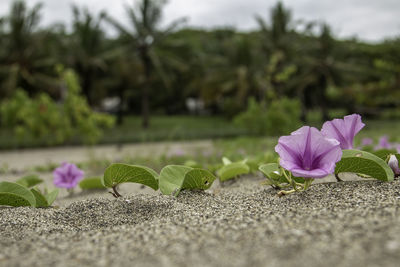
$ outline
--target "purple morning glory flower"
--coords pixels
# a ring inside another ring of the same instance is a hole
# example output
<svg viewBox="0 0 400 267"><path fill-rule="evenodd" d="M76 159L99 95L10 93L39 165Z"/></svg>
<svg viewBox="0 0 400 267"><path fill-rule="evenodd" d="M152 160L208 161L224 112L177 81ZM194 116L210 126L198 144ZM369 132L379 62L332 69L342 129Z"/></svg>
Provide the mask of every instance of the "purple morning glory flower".
<svg viewBox="0 0 400 267"><path fill-rule="evenodd" d="M353 149L353 143L355 135L366 125L361 121L361 116L357 114L353 114L344 117L344 119L335 119L331 121L328 121L323 124L321 132L326 136L330 138L334 138L340 142L340 147L343 149Z"/></svg>
<svg viewBox="0 0 400 267"><path fill-rule="evenodd" d="M363 138L361 143L363 147L364 146L368 146L373 144L373 140L370 138Z"/></svg>
<svg viewBox="0 0 400 267"><path fill-rule="evenodd" d="M388 162L389 167L391 168L396 176L400 175L400 170L398 161L395 155L391 155Z"/></svg>
<svg viewBox="0 0 400 267"><path fill-rule="evenodd" d="M381 137L380 136L379 142L376 148L374 148L378 150L381 149L390 149L392 148L392 144L389 141L388 135L387 137L386 135Z"/></svg>
<svg viewBox="0 0 400 267"><path fill-rule="evenodd" d="M339 141L327 137L314 127L304 126L294 132L289 136L283 136L279 138L278 143L275 148L275 151L280 155L280 165L287 170L291 171L294 176L314 178L322 178L334 172L336 162L337 162L341 159L342 153Z"/></svg>
<svg viewBox="0 0 400 267"><path fill-rule="evenodd" d="M85 173L74 164L68 163L63 163L60 167L56 168L53 173L54 181L54 185L61 188L68 188L66 189L74 188L83 177Z"/></svg>

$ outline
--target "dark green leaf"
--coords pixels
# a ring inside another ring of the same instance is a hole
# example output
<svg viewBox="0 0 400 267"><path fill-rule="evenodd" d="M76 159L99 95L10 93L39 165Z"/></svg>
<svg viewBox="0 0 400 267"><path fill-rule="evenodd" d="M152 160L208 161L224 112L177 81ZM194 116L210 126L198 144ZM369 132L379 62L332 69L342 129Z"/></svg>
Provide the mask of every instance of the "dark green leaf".
<svg viewBox="0 0 400 267"><path fill-rule="evenodd" d="M201 169L194 169L190 167L177 165L169 165L162 169L159 177L160 189L163 194L168 195L174 194L173 195L177 196L182 189L200 189L204 190L209 188L212 184L214 182L215 178L209 171Z"/></svg>
<svg viewBox="0 0 400 267"><path fill-rule="evenodd" d="M6 182L0 182L0 205L12 206L16 207L21 206L30 206L35 207L36 203L35 197L30 190L25 187L16 183Z"/></svg>
<svg viewBox="0 0 400 267"><path fill-rule="evenodd" d="M129 182L142 184L150 187L157 191L158 188L157 173L153 170L147 167L134 165L130 165L118 163L110 165L105 171L104 176L102 179L102 184L107 187L112 187L117 185L123 183Z"/></svg>
<svg viewBox="0 0 400 267"><path fill-rule="evenodd" d="M51 206L54 202L56 199L58 195L59 191L58 189L55 189L49 193L45 196L47 200L48 205Z"/></svg>
<svg viewBox="0 0 400 267"><path fill-rule="evenodd" d="M394 174L390 167L386 163L386 162L377 156L368 152L357 150L343 150L342 159L336 164L335 173L336 174L343 172L347 172L364 174L376 179L384 181L392 181L394 178Z"/></svg>
<svg viewBox="0 0 400 267"><path fill-rule="evenodd" d="M38 208L44 207L48 207L49 205L47 200L45 196L38 190L34 188L33 187L30 191L32 192L35 197L36 203L35 207Z"/></svg>
<svg viewBox="0 0 400 267"><path fill-rule="evenodd" d="M389 155L397 153L396 152L396 150L386 149L382 149L378 150L371 153L373 154L382 159L382 160L386 160Z"/></svg>
<svg viewBox="0 0 400 267"><path fill-rule="evenodd" d="M80 181L79 184L80 188L84 190L97 189L105 189L106 187L102 184L101 179L101 177L88 177L90 178L86 178Z"/></svg>

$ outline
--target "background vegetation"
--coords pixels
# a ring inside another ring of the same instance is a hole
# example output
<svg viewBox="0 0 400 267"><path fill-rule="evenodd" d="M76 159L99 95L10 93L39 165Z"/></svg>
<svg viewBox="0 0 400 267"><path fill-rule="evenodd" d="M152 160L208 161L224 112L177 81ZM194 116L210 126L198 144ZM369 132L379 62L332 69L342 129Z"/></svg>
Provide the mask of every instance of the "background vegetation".
<svg viewBox="0 0 400 267"><path fill-rule="evenodd" d="M95 14L81 6L74 6L71 31L67 31L67 25L53 25L45 28L39 27L42 5L28 8L24 1L15 1L8 15L0 19L0 66L1 130L3 148L75 143L147 141L177 139L221 137L248 134L277 135L287 133L301 122L316 124L333 116L357 112L370 119L400 119L400 38L395 38L377 43L365 43L355 39L345 40L335 38L328 24L311 22L299 24L292 19L291 11L280 3L270 10L270 20L263 19L269 14L257 16L259 29L251 32L240 32L228 26L211 30L186 28L180 19L165 27L160 24L165 1L141 0L125 9L131 25L126 27L105 13ZM72 90L60 68L77 78L77 85ZM106 111L115 115L117 127L107 130L113 125L112 118L93 111ZM105 33L105 26L113 26L119 33L115 38ZM188 122L188 115L193 115L209 122ZM87 105L83 112L73 110ZM171 114L179 117L162 120ZM29 109L21 110L29 100ZM21 112L20 119L11 118ZM30 131L34 136L23 136ZM76 94L72 101L71 94Z"/></svg>

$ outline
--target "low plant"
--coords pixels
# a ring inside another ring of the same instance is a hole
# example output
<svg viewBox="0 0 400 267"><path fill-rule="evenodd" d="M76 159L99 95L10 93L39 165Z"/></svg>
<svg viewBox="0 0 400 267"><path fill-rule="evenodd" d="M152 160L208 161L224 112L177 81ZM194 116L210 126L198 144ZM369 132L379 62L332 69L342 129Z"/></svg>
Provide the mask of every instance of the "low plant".
<svg viewBox="0 0 400 267"><path fill-rule="evenodd" d="M236 162L232 162L229 158L223 157L222 160L224 165L218 170L217 169L217 174L221 182L235 178L241 175L250 173L250 168L247 163L247 159L240 161Z"/></svg>
<svg viewBox="0 0 400 267"><path fill-rule="evenodd" d="M123 164L119 163L114 163L107 168L101 181L104 186L113 190L111 194L117 198L122 196L117 189L118 185L129 182L142 184L156 190L160 189L161 193L165 195L172 195L177 196L181 190L188 189L195 189L204 190L209 188L215 180L215 176L205 169L193 168L182 165L169 165L164 167L159 174L152 169L144 166Z"/></svg>
<svg viewBox="0 0 400 267"><path fill-rule="evenodd" d="M58 193L58 189L48 192L47 189L43 191L39 190L36 186L44 181L38 177L34 175L26 176L19 179L14 183L12 182L0 182L0 205L11 206L16 207L25 206L29 206L39 208L43 208L51 206L57 197Z"/></svg>
<svg viewBox="0 0 400 267"><path fill-rule="evenodd" d="M296 129L300 124L300 101L285 98L273 100L267 103L263 101L259 103L253 98L250 98L248 102L248 106L247 110L237 115L234 119L234 123L247 129L250 133L258 135L265 135L276 136Z"/></svg>
<svg viewBox="0 0 400 267"><path fill-rule="evenodd" d="M392 181L395 175L391 168L388 164L389 160L384 160L380 157L369 152L353 149L354 136L366 125L361 120L361 116L355 114L339 119L325 122L321 131L313 127L304 126L294 132L289 136L284 136L280 137L274 150L279 154L280 158L278 163L265 164L259 167L260 171L265 175L267 179L264 184L268 184L280 190L278 194L280 196L298 191L303 191L309 188L314 179L322 178L330 174L334 174L338 181L341 181L339 174L347 172L359 174L362 177L378 179L382 181Z"/></svg>

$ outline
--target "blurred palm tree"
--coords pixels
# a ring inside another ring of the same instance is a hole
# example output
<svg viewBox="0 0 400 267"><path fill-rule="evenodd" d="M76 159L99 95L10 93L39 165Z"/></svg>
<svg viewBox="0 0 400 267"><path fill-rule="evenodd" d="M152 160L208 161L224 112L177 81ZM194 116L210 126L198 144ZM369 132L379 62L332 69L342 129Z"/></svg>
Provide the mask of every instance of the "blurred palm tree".
<svg viewBox="0 0 400 267"><path fill-rule="evenodd" d="M182 18L173 22L165 28L161 28L162 10L167 1L163 0L139 0L134 7L126 6L127 15L131 24L130 29L125 27L113 18L107 17L107 19L120 33L126 44L125 49L130 53L137 53L143 67L143 71L144 81L141 87L141 102L142 128L149 128L150 104L150 92L155 74L163 80L164 84L168 85L168 78L163 68L163 62L160 57L160 48L166 37L178 27L183 22Z"/></svg>
<svg viewBox="0 0 400 267"><path fill-rule="evenodd" d="M305 120L307 107L308 108L314 105L319 107L324 121L329 119L328 109L329 107L329 103L327 93L329 86L339 85L342 81L341 72L342 67L338 61L335 54L336 42L332 36L331 29L327 24L324 23L320 25L320 32L318 36L309 39L303 47L303 51L297 58L297 65L300 66L296 77L292 78L292 83L296 89L297 95L302 103L302 119Z"/></svg>
<svg viewBox="0 0 400 267"><path fill-rule="evenodd" d="M47 31L39 31L38 27L40 20L40 12L42 5L38 3L29 10L24 1L15 1L12 5L9 15L1 19L2 23L5 27L6 31L2 34L2 48L0 68L0 86L1 90L0 94L3 96L9 95L18 87L22 87L31 94L41 91L46 91L55 94L57 93L57 80L54 74L54 59L50 57L44 49L42 44L45 44L48 38Z"/></svg>
<svg viewBox="0 0 400 267"><path fill-rule="evenodd" d="M73 16L72 33L69 39L68 56L68 63L73 67L80 77L80 80L84 95L86 96L90 105L98 104L99 101L104 97L105 89L103 88L104 84L102 80L104 73L107 69L106 59L111 56L111 53L107 51L105 34L100 26L106 15L103 11L97 16L92 15L87 8L83 8L79 9L76 5L72 6Z"/></svg>
<svg viewBox="0 0 400 267"><path fill-rule="evenodd" d="M260 28L262 39L263 49L268 58L265 69L266 75L266 82L270 91L280 97L286 94L285 87L285 83L296 69L296 67L293 63L294 50L295 46L296 34L292 26L292 22L291 11L284 6L282 2L278 2L270 11L270 19L271 17L270 26L261 16L255 16Z"/></svg>

